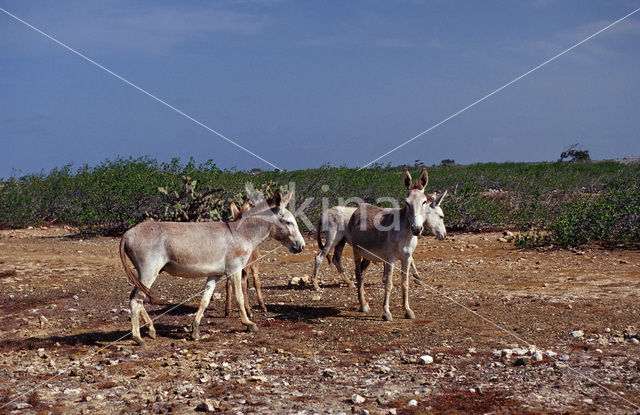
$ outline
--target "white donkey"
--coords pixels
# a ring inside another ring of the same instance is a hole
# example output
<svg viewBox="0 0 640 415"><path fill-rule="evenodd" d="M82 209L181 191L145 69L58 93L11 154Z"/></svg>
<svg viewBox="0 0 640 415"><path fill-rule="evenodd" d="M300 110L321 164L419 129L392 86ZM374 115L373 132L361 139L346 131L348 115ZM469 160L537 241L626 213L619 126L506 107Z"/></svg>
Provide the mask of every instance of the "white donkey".
<svg viewBox="0 0 640 415"><path fill-rule="evenodd" d="M234 292L242 323L252 331L257 331L257 325L247 318L241 286L241 273L253 251L269 236L280 242L294 253L301 252L305 245L294 217L286 207L294 192L289 193L284 197L278 189L272 199L260 201L242 220L234 222L144 222L133 227L123 235L120 245L120 256L128 278L135 286L130 297L132 329L132 338L140 344L144 344L140 334L140 314L149 326L148 336L155 339L156 333L153 324L143 305L146 296L153 297L149 290L159 272L165 271L172 275L189 278L208 278L192 328L192 339L199 339L199 323L209 303L216 284L224 276L232 278ZM126 263L126 256L130 259L138 273L137 278Z"/></svg>
<svg viewBox="0 0 640 415"><path fill-rule="evenodd" d="M343 206L335 206L326 210L322 215L319 221L317 229L317 241L320 251L315 258L314 268L312 278L312 283L315 290L320 290L317 274L325 256L329 264L333 263L344 281L346 282L349 287L355 288L355 284L345 273L341 261L342 252L345 244L344 234L348 223L353 213L358 208ZM414 278L420 280L418 273L413 260L411 260L411 266ZM322 244L322 234L324 234L326 245ZM334 250L333 256L329 253Z"/></svg>
<svg viewBox="0 0 640 415"><path fill-rule="evenodd" d="M401 259L403 305L405 310L405 318L414 319L415 315L409 306L408 295L409 265L417 243L417 238L421 233L425 222L438 239L444 239L446 235L443 212L440 205L447 192L432 200L427 199L424 190L428 182L427 169L423 168L418 180L412 185L411 176L406 168L403 174L403 182L407 190L404 206L397 208L383 208L363 203L355 210L347 226L345 238L353 247L360 311L367 312L371 309L365 298L363 274L370 262L384 262L383 280L385 284L385 290L383 306L383 320L392 321L392 315L389 308L390 296L393 284L392 277L395 261Z"/></svg>

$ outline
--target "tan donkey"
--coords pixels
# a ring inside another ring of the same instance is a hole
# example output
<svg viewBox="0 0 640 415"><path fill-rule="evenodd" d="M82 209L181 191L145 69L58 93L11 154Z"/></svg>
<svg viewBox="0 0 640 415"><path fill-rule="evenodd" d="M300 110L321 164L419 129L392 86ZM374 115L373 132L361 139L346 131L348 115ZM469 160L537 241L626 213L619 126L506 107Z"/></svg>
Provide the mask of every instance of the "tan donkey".
<svg viewBox="0 0 640 415"><path fill-rule="evenodd" d="M423 168L418 180L412 184L411 176L406 168L403 173L403 184L408 189L403 206L399 208L383 208L363 203L355 210L347 226L345 237L353 248L360 311L367 312L371 309L365 298L364 285L364 271L371 262L384 262L383 282L386 284L383 305L383 319L390 322L393 318L389 308L390 296L393 284L392 277L395 260L401 260L402 295L406 318L412 319L416 316L409 306L408 291L409 268L412 256L417 244L418 237L421 233L425 222L438 239L444 239L446 235L443 212L440 206L447 192L438 197L428 198L423 194L428 181L427 169Z"/></svg>
<svg viewBox="0 0 640 415"><path fill-rule="evenodd" d="M242 285L246 312L250 319L253 313L249 304L247 292L248 290L248 273L251 272L253 284L255 288L258 301L260 307L265 313L267 310L261 291L261 285L259 277L259 265L258 260L260 257L260 249L257 247L251 254L247 263L247 265L242 271ZM251 208L249 202L245 200L241 209L238 209L234 202L231 203L230 208L233 220L240 220L242 216L247 214ZM231 312L231 305L232 291L231 280L227 278L226 285L225 317L229 316Z"/></svg>
<svg viewBox="0 0 640 415"><path fill-rule="evenodd" d="M231 279L242 323L252 331L257 331L257 325L249 320L245 308L241 284L241 274L253 251L268 237L272 237L295 253L301 252L305 244L293 214L285 208L294 193L292 191L283 197L279 189L272 199L260 201L250 212L239 221L223 222L143 222L130 229L123 235L120 245L120 257L128 277L134 285L130 298L132 329L132 338L140 344L144 344L140 334L140 315L149 326L148 335L155 339L156 332L151 319L145 309L143 303L146 297L154 298L149 289L161 271L165 271L174 276L189 278L206 278L207 282L192 327L192 339L200 339L199 324L212 296L216 283L224 276ZM135 276L125 261L128 256L138 272Z"/></svg>

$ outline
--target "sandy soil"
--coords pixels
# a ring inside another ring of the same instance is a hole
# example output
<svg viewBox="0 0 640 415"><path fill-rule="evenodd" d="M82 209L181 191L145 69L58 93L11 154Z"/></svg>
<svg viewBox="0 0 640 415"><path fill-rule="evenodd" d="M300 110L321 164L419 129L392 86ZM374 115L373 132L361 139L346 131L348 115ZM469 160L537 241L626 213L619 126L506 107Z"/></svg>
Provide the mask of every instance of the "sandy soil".
<svg viewBox="0 0 640 415"><path fill-rule="evenodd" d="M162 273L152 288L166 303L147 306L159 334L142 349L129 338L128 284L118 257L118 238L80 238L67 228L0 230L0 413L194 413L208 410L232 414L392 413L634 413L640 405L640 346L636 329L639 313L640 251L609 251L601 249L524 251L498 240L501 234L456 234L443 241L422 237L414 257L425 286L411 283L411 304L417 319L404 320L397 272L394 279L393 322L382 322L382 268L373 264L367 272L367 291L372 310L366 315L357 311L356 290L340 284L335 268L322 264L322 292L288 284L292 277L310 275L317 248L312 237L303 253L294 255L281 247L262 261L260 271L268 313L253 309L259 332L246 333L236 314L224 319L224 288L220 285L200 327L203 338L197 342L189 339L189 329L205 281L178 279ZM264 253L279 246L270 240L264 244ZM346 270L353 272L350 251L345 259ZM256 304L253 290L249 299Z"/></svg>

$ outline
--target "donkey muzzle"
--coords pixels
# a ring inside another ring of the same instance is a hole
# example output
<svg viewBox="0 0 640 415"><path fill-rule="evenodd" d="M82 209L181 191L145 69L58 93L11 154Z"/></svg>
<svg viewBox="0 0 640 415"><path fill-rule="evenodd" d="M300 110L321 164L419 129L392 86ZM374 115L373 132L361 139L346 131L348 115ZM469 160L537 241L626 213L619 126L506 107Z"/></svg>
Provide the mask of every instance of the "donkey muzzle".
<svg viewBox="0 0 640 415"><path fill-rule="evenodd" d="M411 225L411 230L414 236L418 236L422 233L423 227L421 226Z"/></svg>

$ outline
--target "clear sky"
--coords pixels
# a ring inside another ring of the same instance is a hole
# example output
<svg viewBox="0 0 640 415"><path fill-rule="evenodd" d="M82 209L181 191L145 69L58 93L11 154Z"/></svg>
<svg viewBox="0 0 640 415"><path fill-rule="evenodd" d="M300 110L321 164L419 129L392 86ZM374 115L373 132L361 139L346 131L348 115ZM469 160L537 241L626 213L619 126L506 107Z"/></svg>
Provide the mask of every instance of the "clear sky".
<svg viewBox="0 0 640 415"><path fill-rule="evenodd" d="M291 1L281 0L195 1L56 1L0 0L0 6L287 171L326 164L362 166L640 6L640 0L425 1ZM212 158L219 167L245 169L271 167L0 12L0 177L44 171L70 163L94 165L107 158L149 156L163 161L176 157L203 162ZM430 165L448 157L459 163L555 160L566 146L580 142L596 160L640 155L640 12L379 161L392 164L413 163L417 158Z"/></svg>

